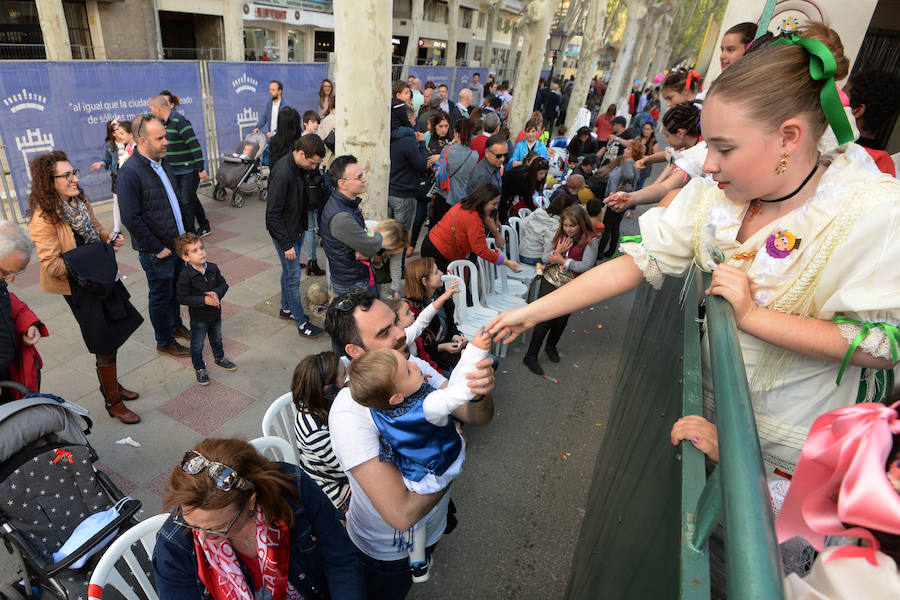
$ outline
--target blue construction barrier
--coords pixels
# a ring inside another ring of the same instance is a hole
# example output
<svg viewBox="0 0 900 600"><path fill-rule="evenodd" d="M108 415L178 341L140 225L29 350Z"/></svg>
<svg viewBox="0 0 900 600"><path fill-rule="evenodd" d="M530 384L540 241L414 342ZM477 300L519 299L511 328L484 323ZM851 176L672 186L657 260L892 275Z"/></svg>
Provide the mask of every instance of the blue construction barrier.
<svg viewBox="0 0 900 600"><path fill-rule="evenodd" d="M104 158L105 123L112 118L129 119L148 111L147 99L165 89L170 89L180 96L182 104L178 109L192 122L205 154L207 148L203 114L199 65L195 62L94 61L60 62L0 62L0 131L5 147L17 199L24 215L31 180L29 164L34 156L55 149L65 151L73 165L81 171L80 182L90 199L111 198L110 176L106 170L90 171L89 165Z"/></svg>

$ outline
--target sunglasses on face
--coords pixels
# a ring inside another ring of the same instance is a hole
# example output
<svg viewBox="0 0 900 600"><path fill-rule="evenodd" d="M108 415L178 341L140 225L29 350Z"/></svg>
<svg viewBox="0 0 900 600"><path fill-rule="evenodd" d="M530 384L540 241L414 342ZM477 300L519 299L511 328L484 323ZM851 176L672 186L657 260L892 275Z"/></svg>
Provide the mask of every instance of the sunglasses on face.
<svg viewBox="0 0 900 600"><path fill-rule="evenodd" d="M491 150L491 154L495 156L497 158L504 158L506 157L508 153L504 152L505 153L495 153L492 151Z"/></svg>
<svg viewBox="0 0 900 600"><path fill-rule="evenodd" d="M184 519L182 508L178 506L173 517L173 522L182 527L204 533L219 536L227 536L243 512L243 510L238 510L238 511L229 523L224 530L220 530L208 529L188 524Z"/></svg>
<svg viewBox="0 0 900 600"><path fill-rule="evenodd" d="M79 177L80 173L79 169L73 169L75 170L68 171L54 176L54 178L65 178L68 182L72 182L75 179Z"/></svg>
<svg viewBox="0 0 900 600"><path fill-rule="evenodd" d="M361 288L355 288L339 297L338 301L334 304L334 308L342 312L350 312L360 305L361 301L369 297L370 293L369 291Z"/></svg>
<svg viewBox="0 0 900 600"><path fill-rule="evenodd" d="M192 475L197 475L205 471L218 489L225 492L235 489L250 491L255 488L252 482L245 480L232 468L223 464L209 460L194 450L187 452L182 461L181 470Z"/></svg>

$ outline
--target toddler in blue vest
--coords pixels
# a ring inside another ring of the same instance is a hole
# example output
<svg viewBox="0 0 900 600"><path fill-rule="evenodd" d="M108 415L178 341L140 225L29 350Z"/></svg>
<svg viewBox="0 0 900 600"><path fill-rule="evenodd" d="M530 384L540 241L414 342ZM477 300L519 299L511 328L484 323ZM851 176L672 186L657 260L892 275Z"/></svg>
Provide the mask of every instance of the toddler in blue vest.
<svg viewBox="0 0 900 600"><path fill-rule="evenodd" d="M396 350L384 348L368 352L350 362L349 375L351 396L357 403L370 409L373 420L381 435L380 460L394 462L400 470L407 489L418 494L429 494L444 490L460 471L465 458L465 443L449 416L453 412L475 398L468 386L466 376L489 352L491 337L483 330L468 344L444 389L435 389L427 384L418 365ZM415 582L427 581L429 565L425 557L426 530L422 524L416 524L405 541L402 533L398 538L408 549Z"/></svg>

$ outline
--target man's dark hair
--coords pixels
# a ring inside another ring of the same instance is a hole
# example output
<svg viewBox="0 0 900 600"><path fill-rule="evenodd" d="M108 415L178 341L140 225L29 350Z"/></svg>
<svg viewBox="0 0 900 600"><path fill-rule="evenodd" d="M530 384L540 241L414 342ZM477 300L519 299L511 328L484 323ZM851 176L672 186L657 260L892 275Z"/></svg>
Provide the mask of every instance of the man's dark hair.
<svg viewBox="0 0 900 600"><path fill-rule="evenodd" d="M440 88L444 88L448 89L448 86L446 84L442 83L437 87Z"/></svg>
<svg viewBox="0 0 900 600"><path fill-rule="evenodd" d="M354 313L356 308L360 308L364 311L368 311L377 298L374 293L362 288L354 288L354 289L333 299L326 310L324 326L331 338L333 343L340 348L343 354L346 344L353 344L364 347ZM335 160L335 162L341 158L354 157L346 155Z"/></svg>
<svg viewBox="0 0 900 600"><path fill-rule="evenodd" d="M279 91L283 91L283 83L277 80L273 80L269 82L272 83L278 84L277 85Z"/></svg>
<svg viewBox="0 0 900 600"><path fill-rule="evenodd" d="M473 78L475 77L479 77L480 79L480 73L477 73L477 72L473 74Z"/></svg>
<svg viewBox="0 0 900 600"><path fill-rule="evenodd" d="M494 96L489 99L488 104L490 107L496 111L498 111L502 108L503 102L501 98Z"/></svg>
<svg viewBox="0 0 900 600"><path fill-rule="evenodd" d="M602 201L598 198L591 198L586 205L587 214L591 217L595 217L601 214L603 206Z"/></svg>
<svg viewBox="0 0 900 600"><path fill-rule="evenodd" d="M599 159L596 154L589 154L583 157L580 164L584 167L585 166L595 166L599 163Z"/></svg>
<svg viewBox="0 0 900 600"><path fill-rule="evenodd" d="M627 126L627 122L624 116L618 116L611 120L611 125L619 124L623 126L623 127Z"/></svg>
<svg viewBox="0 0 900 600"><path fill-rule="evenodd" d="M300 136L295 142L292 149L294 151L302 151L307 159L317 155L320 158L324 158L326 154L326 148L324 143L320 137L313 133Z"/></svg>
<svg viewBox="0 0 900 600"><path fill-rule="evenodd" d="M337 184L337 181L343 178L345 173L346 167L351 164L357 164L358 162L356 157L348 154L336 157L329 168L329 177L332 183L336 188Z"/></svg>
<svg viewBox="0 0 900 600"><path fill-rule="evenodd" d="M405 81L401 80L398 80L393 83L392 88L392 97L396 97L399 94L405 89L409 89L410 85Z"/></svg>
<svg viewBox="0 0 900 600"><path fill-rule="evenodd" d="M496 144L502 144L506 148L506 139L501 133L497 133L490 136L486 141L485 148L489 150Z"/></svg>
<svg viewBox="0 0 900 600"><path fill-rule="evenodd" d="M500 90L508 90L510 86L510 82L507 80L503 80L500 84L498 88Z"/></svg>
<svg viewBox="0 0 900 600"><path fill-rule="evenodd" d="M433 81L428 80L424 85L423 89L434 89L437 87L436 86Z"/></svg>
<svg viewBox="0 0 900 600"><path fill-rule="evenodd" d="M900 93L900 76L886 71L870 71L856 72L849 80L849 94L850 106L854 109L864 104L865 110L862 116L862 128L869 132L876 139L880 137L888 125L894 122L900 103L897 98Z"/></svg>
<svg viewBox="0 0 900 600"><path fill-rule="evenodd" d="M302 121L304 124L311 121L315 121L316 123L320 123L321 119L319 115L316 111L312 110L307 110L309 111L304 112L302 116Z"/></svg>

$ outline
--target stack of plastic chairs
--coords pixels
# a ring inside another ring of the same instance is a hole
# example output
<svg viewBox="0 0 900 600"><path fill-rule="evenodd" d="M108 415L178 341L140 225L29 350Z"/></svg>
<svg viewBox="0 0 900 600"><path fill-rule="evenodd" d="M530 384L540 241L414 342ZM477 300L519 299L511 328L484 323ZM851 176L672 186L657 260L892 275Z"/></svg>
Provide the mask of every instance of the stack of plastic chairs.
<svg viewBox="0 0 900 600"><path fill-rule="evenodd" d="M500 311L484 307L479 296L477 267L471 262L467 260L455 260L448 265L448 274L441 277L446 287L453 278L457 279L460 292L454 299L455 319L461 332L471 339L478 331L486 326ZM471 297L471 301L467 301L467 296ZM468 289L471 294L466 294Z"/></svg>
<svg viewBox="0 0 900 600"><path fill-rule="evenodd" d="M518 227L521 222L518 218L510 218L510 225L503 225L502 230L505 240L507 252L510 258L514 261L520 264L521 269L520 273L508 273L508 277L522 282L527 285L532 281L536 273L535 266L520 263L519 247L518 243L519 235ZM515 219L515 224L512 223Z"/></svg>
<svg viewBox="0 0 900 600"><path fill-rule="evenodd" d="M498 294L518 296L518 297L525 298L528 292L528 284L515 280L509 276L513 272L505 267L496 269L496 279L492 285L492 290ZM486 242L489 249L496 250L496 245L493 238L487 238Z"/></svg>

